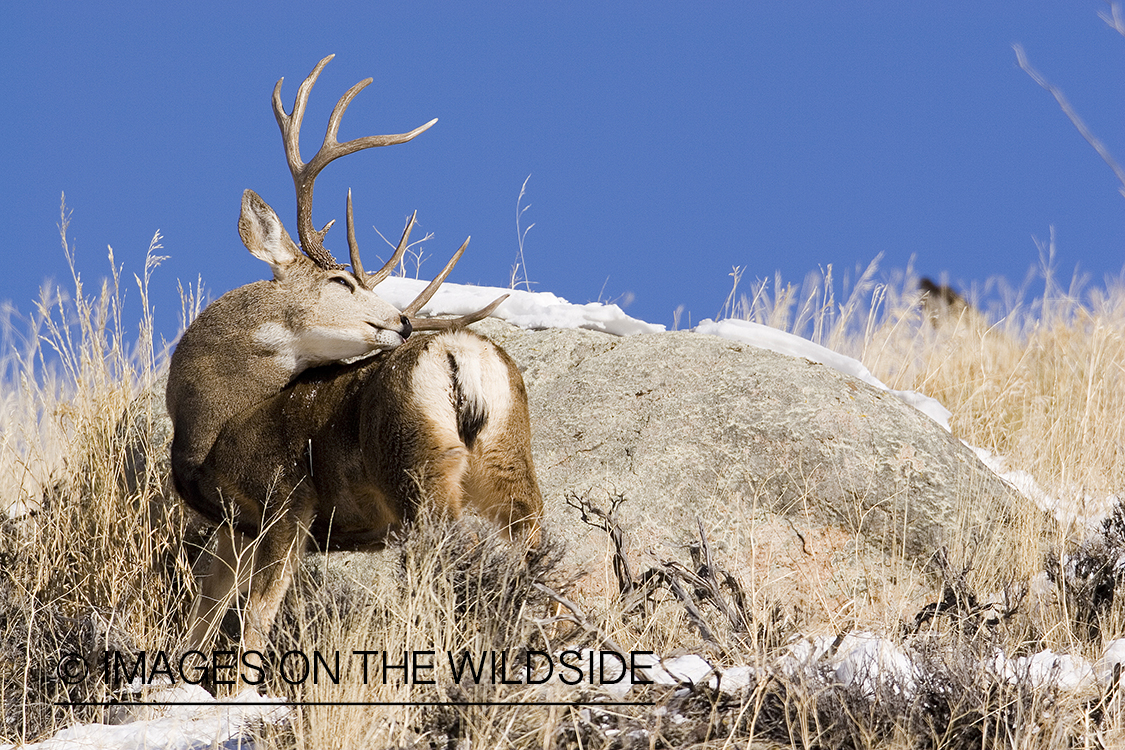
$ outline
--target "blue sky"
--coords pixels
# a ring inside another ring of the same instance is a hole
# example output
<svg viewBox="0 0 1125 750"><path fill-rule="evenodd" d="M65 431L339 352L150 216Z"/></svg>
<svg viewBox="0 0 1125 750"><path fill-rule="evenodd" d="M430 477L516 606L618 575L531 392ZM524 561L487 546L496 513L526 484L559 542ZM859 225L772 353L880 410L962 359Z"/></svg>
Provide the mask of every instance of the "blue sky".
<svg viewBox="0 0 1125 750"><path fill-rule="evenodd" d="M57 233L59 194L65 190L80 269L88 284L107 273L107 244L128 275L141 272L149 238L159 229L168 260L157 270L153 287L158 329L174 336L180 308L176 284L201 278L211 297L268 273L242 246L235 231L241 190L256 189L294 231L294 195L269 102L273 84L284 75L283 98L288 108L300 82L322 56L336 53L312 93L304 131L305 158L317 149L332 104L350 85L369 75L376 80L349 107L340 137L402 132L437 117L439 124L410 144L364 152L332 163L317 182L314 222L342 219L346 189L353 188L360 243L370 268L389 252L371 226L396 237L408 213L417 208L421 231L433 233L423 271L435 272L467 234L474 241L452 280L506 286L517 251L516 200L528 175L526 267L534 286L578 302L632 297L629 314L670 325L677 305L694 321L717 314L729 290L731 266L745 266L744 282L776 273L799 283L807 272L832 263L839 274L884 253L883 269L903 268L913 254L919 272L967 283L999 274L1018 281L1039 258L1033 239L1057 231L1059 272L1068 279L1076 267L1100 283L1125 265L1125 205L1112 172L1078 134L1050 96L1017 67L1011 44L1022 43L1034 65L1062 90L1118 159L1125 159L1125 40L1096 17L1104 2L898 2L845 3L446 3L6 3L0 13L6 39L0 51L4 180L0 181L0 216L5 227L0 298L27 312L45 278L68 279ZM347 256L342 220L326 242L338 257Z"/></svg>

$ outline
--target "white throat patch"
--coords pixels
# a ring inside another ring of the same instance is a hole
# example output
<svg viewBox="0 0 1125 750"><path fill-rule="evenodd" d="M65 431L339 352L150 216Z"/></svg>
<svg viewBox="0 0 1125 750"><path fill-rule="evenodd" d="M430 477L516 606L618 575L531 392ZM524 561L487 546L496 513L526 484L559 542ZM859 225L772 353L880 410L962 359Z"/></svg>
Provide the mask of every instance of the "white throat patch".
<svg viewBox="0 0 1125 750"><path fill-rule="evenodd" d="M295 333L280 323L272 322L266 322L257 327L252 334L252 339L255 343L272 352L272 356L280 366L291 372L295 372L298 368L300 359L297 347L297 337Z"/></svg>

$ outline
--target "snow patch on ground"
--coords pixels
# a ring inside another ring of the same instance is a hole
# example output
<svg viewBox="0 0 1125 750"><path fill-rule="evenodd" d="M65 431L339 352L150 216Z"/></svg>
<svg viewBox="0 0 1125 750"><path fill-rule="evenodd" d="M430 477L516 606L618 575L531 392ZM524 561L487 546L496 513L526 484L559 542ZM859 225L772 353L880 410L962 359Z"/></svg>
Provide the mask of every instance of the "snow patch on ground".
<svg viewBox="0 0 1125 750"><path fill-rule="evenodd" d="M740 666L718 667L695 653L667 658L652 656L648 664L637 663L652 684L690 689L703 685L736 697L754 686L756 676L780 675L807 684L835 685L854 688L873 701L889 689L910 700L925 682L915 653L889 639L864 630L836 636L823 635L796 640L776 663L763 667ZM207 748L253 748L252 731L264 725L280 725L290 719L292 710L282 699L261 697L250 689L230 699L217 700L198 687L184 685L148 694L145 698L146 706L118 717L118 721L136 717L131 723L79 725L65 729L44 742L22 747L28 750L203 750ZM1106 687L1121 676L1125 661L1125 638L1109 642L1095 665L1081 656L1056 653L1048 649L1012 660L999 648L980 667L1010 683L1025 682L1042 689L1053 685L1065 692L1079 692ZM634 687L629 679L602 688L617 699L625 699ZM662 706L654 710L661 715L668 710ZM0 750L12 750L12 745L0 745Z"/></svg>
<svg viewBox="0 0 1125 750"><path fill-rule="evenodd" d="M794 642L775 665L789 679L822 683L827 676L830 683L857 688L872 700L883 690L890 689L912 698L924 680L914 652L872 632L854 631L839 636L825 635L803 638ZM1108 686L1125 673L1125 638L1107 643L1095 665L1080 655L1056 653L1049 649L1012 659L998 648L981 666L1007 682L1028 682L1038 689L1055 685L1065 692L1078 692ZM654 658L654 664L646 669L655 684L690 686L704 684L730 694L736 694L751 685L753 677L761 670L746 666L719 668L696 654L664 659Z"/></svg>
<svg viewBox="0 0 1125 750"><path fill-rule="evenodd" d="M252 731L263 725L280 725L289 720L292 710L282 699L261 697L251 688L229 699L215 699L200 686L181 685L147 694L143 699L145 707L123 706L116 709L118 724L84 724L66 728L47 740L35 744L19 746L23 750L203 750L211 748L240 748L244 750L253 750ZM0 750L10 750L16 746L0 744Z"/></svg>
<svg viewBox="0 0 1125 750"><path fill-rule="evenodd" d="M913 693L918 676L917 671L909 655L891 641L869 632L858 631L841 636L819 636L803 639L795 643L781 662L781 670L791 678L801 675L811 680L817 679L819 670L825 667L831 670L839 684L859 687L865 695L874 697L878 688L885 682L907 693Z"/></svg>
<svg viewBox="0 0 1125 750"><path fill-rule="evenodd" d="M1093 667L1084 657L1055 653L1049 649L1030 655L1010 659L999 649L995 654L991 666L995 673L1012 683L1027 681L1039 689L1055 683L1064 691L1075 691L1094 686L1098 681Z"/></svg>
<svg viewBox="0 0 1125 750"><path fill-rule="evenodd" d="M649 678L657 685L686 685L691 686L705 684L724 693L734 694L749 686L754 673L753 668L744 666L718 669L698 655L684 655L665 659L658 659L646 670Z"/></svg>

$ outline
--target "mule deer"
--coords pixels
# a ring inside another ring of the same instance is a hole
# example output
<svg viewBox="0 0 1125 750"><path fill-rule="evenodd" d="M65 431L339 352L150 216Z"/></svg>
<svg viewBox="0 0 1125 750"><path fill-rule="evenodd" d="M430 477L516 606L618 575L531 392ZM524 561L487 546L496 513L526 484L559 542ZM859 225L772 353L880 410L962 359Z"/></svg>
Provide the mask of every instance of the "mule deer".
<svg viewBox="0 0 1125 750"><path fill-rule="evenodd" d="M958 322L965 317L967 313L974 312L972 306L950 285L936 283L927 277L923 277L918 284L921 295L922 309L926 319L935 329L949 321Z"/></svg>
<svg viewBox="0 0 1125 750"><path fill-rule="evenodd" d="M166 398L173 424L172 469L175 486L186 504L219 526L217 548L192 608L189 648L200 648L214 635L233 595L247 594L242 647L262 652L295 567L310 541L323 549L379 548L391 531L413 518L421 503L433 503L438 515L457 516L466 504L531 543L537 542L542 502L532 463L526 392L518 369L502 349L464 327L488 315L504 298L475 313L455 319L420 319L415 316L456 264L468 240L417 299L400 312L372 291L401 261L415 219L411 217L393 257L375 274L364 273L355 238L350 190L346 210L351 270L337 264L322 242L330 225L314 231L311 214L314 179L335 158L363 149L408 142L437 120L400 135L370 136L338 144L336 137L341 117L354 96L372 81L369 77L346 92L333 110L322 147L309 163L302 163L297 140L310 89L331 56L323 58L300 86L291 115L283 111L278 80L272 99L297 193L299 250L271 208L251 190L244 193L238 231L249 252L271 265L274 277L232 290L207 307L186 330L171 359Z"/></svg>

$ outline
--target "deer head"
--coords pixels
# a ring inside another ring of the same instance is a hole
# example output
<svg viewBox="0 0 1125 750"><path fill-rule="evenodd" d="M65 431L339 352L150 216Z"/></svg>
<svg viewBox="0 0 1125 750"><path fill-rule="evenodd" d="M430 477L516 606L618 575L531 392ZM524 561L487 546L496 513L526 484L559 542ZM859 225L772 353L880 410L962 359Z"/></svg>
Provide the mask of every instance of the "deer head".
<svg viewBox="0 0 1125 750"><path fill-rule="evenodd" d="M244 191L238 232L251 253L271 266L276 292L290 299L293 311L285 321L268 321L255 332L258 342L277 347L282 357L291 358L297 369L361 356L372 351L397 347L415 330L439 330L463 326L489 315L504 297L469 315L450 319L420 319L414 317L450 273L468 245L467 239L439 274L413 302L401 311L378 297L373 288L395 270L407 248L416 217L410 217L394 254L376 274L365 273L355 238L351 193L349 189L346 212L351 269L338 263L323 242L334 221L328 222L320 231L313 228L311 213L315 179L326 165L337 158L363 149L406 143L436 123L436 119L404 134L367 136L339 144L337 134L344 112L357 94L373 81L370 77L358 83L341 96L331 114L322 146L307 164L300 155L299 134L309 94L321 71L333 56L323 58L299 87L291 113L285 113L280 96L283 79L278 81L273 92L273 109L283 137L285 153L296 191L299 247L293 242L275 212L253 190Z"/></svg>

